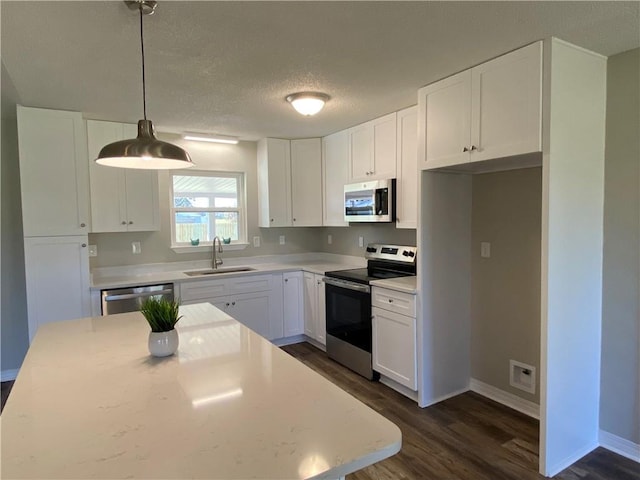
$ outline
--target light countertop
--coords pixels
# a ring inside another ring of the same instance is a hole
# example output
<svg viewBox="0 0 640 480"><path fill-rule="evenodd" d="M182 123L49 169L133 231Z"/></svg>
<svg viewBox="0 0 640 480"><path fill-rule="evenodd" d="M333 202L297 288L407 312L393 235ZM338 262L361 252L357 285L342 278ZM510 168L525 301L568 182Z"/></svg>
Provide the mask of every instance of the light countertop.
<svg viewBox="0 0 640 480"><path fill-rule="evenodd" d="M149 356L147 349L148 326L139 312L51 323L41 326L30 348L2 415L2 478L86 479L91 478L171 478L266 479L337 478L395 454L401 447L401 433L398 427L318 374L208 303L180 307L184 317L179 323L180 346L176 355L159 360Z"/></svg>
<svg viewBox="0 0 640 480"><path fill-rule="evenodd" d="M375 280L371 282L371 285L391 289L393 290L411 294L416 294L417 282L417 276L404 276L406 277L401 277L386 279Z"/></svg>
<svg viewBox="0 0 640 480"><path fill-rule="evenodd" d="M243 266L252 267L252 271L224 273L212 275L190 276L183 272L187 271L208 269L206 268L186 268L175 270L151 272L147 273L135 272L128 273L126 272L108 276L93 276L91 288L94 290L159 284L177 282L188 282L199 281L204 279L225 278L236 276L254 275L264 273L273 273L302 270L317 274L323 274L328 271L360 268L361 265L350 263L343 263L320 261L287 262L253 263L249 256L241 262L236 261L231 264L223 264L220 269Z"/></svg>

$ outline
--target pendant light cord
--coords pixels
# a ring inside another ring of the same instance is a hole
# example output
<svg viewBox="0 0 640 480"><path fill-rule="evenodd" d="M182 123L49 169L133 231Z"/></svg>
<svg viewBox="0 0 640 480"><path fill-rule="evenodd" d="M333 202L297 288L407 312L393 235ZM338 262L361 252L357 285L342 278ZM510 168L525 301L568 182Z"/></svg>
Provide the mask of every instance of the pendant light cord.
<svg viewBox="0 0 640 480"><path fill-rule="evenodd" d="M142 66L143 103L144 120L147 120L146 109L146 92L145 69L145 58L144 47L143 24L143 6L141 2L139 7L140 17L140 38L141 44Z"/></svg>

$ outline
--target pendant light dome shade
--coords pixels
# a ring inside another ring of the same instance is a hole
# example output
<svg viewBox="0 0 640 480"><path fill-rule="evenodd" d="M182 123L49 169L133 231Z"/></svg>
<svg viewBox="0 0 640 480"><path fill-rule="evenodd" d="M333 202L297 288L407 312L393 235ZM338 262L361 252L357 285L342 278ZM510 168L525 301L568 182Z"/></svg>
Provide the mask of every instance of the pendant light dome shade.
<svg viewBox="0 0 640 480"><path fill-rule="evenodd" d="M96 163L107 166L138 169L179 169L193 166L192 160L187 152L178 146L159 140L155 136L154 128L151 120L139 120L138 125L138 138L119 141L104 146L100 151Z"/></svg>
<svg viewBox="0 0 640 480"><path fill-rule="evenodd" d="M138 121L138 134L136 138L114 142L103 147L99 153L96 163L107 166L136 169L178 169L192 167L193 163L188 153L180 147L157 139L152 122L147 120L146 109L145 52L144 48L143 15L152 15L157 5L157 0L124 0L130 9L139 11L140 25L140 38L142 65L143 111L144 119Z"/></svg>

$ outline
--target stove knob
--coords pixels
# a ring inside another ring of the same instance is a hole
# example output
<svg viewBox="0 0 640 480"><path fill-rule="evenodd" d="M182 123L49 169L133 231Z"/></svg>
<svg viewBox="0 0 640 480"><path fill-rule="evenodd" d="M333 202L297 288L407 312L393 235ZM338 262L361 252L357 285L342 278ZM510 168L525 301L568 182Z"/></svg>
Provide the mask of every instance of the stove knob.
<svg viewBox="0 0 640 480"><path fill-rule="evenodd" d="M376 248L374 247L367 247L366 251L370 253L374 253L376 252Z"/></svg>

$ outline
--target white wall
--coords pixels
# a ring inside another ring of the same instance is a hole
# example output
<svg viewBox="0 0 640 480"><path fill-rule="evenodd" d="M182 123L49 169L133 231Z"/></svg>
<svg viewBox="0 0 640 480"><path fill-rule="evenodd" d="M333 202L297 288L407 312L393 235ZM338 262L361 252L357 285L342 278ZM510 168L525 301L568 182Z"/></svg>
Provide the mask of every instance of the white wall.
<svg viewBox="0 0 640 480"><path fill-rule="evenodd" d="M608 58L607 83L607 130L605 164L604 234L601 386L600 429L640 445L640 189L640 48Z"/></svg>

